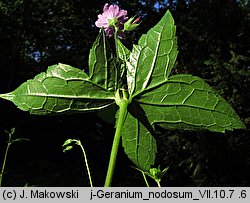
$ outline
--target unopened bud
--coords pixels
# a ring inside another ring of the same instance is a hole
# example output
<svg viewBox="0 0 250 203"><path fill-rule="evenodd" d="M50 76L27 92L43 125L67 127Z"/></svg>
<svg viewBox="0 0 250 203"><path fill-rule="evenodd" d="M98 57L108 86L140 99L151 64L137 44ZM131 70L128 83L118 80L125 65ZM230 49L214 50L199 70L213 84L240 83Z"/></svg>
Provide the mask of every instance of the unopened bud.
<svg viewBox="0 0 250 203"><path fill-rule="evenodd" d="M133 17L129 19L124 25L124 31L131 31L137 28L139 24L139 22L137 25L137 23L140 19L140 17L138 17L135 21L134 18L136 17Z"/></svg>

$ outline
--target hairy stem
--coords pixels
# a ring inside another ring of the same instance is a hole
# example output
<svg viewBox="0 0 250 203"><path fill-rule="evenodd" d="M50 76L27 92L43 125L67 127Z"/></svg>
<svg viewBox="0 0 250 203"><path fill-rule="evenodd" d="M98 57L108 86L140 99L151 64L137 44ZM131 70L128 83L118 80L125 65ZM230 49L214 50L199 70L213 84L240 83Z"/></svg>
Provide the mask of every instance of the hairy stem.
<svg viewBox="0 0 250 203"><path fill-rule="evenodd" d="M114 172L117 155L121 134L122 129L125 119L127 111L127 107L129 103L128 100L125 99L118 102L120 103L118 104L119 108L118 121L117 120L116 130L111 151L109 163L108 169L105 182L105 187L110 187L111 185L112 180Z"/></svg>

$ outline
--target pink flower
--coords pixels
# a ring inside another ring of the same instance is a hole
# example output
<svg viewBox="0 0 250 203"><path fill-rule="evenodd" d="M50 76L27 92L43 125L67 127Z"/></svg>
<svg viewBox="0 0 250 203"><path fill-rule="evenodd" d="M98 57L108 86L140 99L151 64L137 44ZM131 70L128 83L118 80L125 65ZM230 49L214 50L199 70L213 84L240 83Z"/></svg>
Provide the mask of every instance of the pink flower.
<svg viewBox="0 0 250 203"><path fill-rule="evenodd" d="M127 11L125 10L120 10L118 5L110 5L110 7L108 3L104 4L103 13L98 15L98 19L95 23L96 26L100 28L104 27L105 32L108 37L112 37L114 33L116 26L118 29L119 30L123 30L123 28L124 24L128 18L127 15Z"/></svg>

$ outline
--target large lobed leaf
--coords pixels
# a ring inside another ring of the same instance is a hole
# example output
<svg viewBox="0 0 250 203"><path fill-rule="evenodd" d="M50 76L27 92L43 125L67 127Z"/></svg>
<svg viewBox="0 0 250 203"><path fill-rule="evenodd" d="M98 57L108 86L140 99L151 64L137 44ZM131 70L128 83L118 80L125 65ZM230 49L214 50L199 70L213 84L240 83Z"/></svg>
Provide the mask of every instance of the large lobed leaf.
<svg viewBox="0 0 250 203"><path fill-rule="evenodd" d="M46 73L42 73L36 76L35 78L24 83L14 91L9 93L0 95L3 98L11 101L18 106L21 110L28 111L33 114L49 114L73 112L90 111L101 109L106 107L114 103L114 92L110 92L91 81L88 75L81 70L64 64L59 64L49 67Z"/></svg>
<svg viewBox="0 0 250 203"><path fill-rule="evenodd" d="M225 132L225 130L231 130L245 127L231 106L200 78L189 75L178 75L169 77L177 56L177 39L174 32L176 32L173 19L169 10L156 26L151 29L148 33L140 38L138 45L134 45L133 49L128 58L129 51L123 48L123 44L118 44L118 53L121 60L126 61L127 71L127 80L128 90L133 100L133 105L137 103L137 108L131 109L126 118L122 135L122 141L125 152L128 156L138 167L144 171L148 171L155 163L155 158L157 150L156 141L153 135L153 130L148 130L157 124L166 129L195 130L208 130L216 132Z"/></svg>
<svg viewBox="0 0 250 203"><path fill-rule="evenodd" d="M157 147L155 138L151 135L148 129L135 117L128 113L125 120L124 127L122 133L122 143L125 152L129 158L137 167L146 172L148 172L151 167L155 164L156 153L157 151Z"/></svg>
<svg viewBox="0 0 250 203"><path fill-rule="evenodd" d="M115 59L112 54L103 29L101 29L101 31L94 42L89 54L89 73L91 81L96 84L110 91L115 91L117 88L118 75L118 71L116 67L116 63Z"/></svg>
<svg viewBox="0 0 250 203"><path fill-rule="evenodd" d="M117 51L117 55L121 61L122 60L124 62L128 61L129 59L130 53L131 53L129 49L125 47L121 41L119 40L121 39L117 39L117 48L116 46Z"/></svg>
<svg viewBox="0 0 250 203"><path fill-rule="evenodd" d="M137 117L135 117L128 112L124 124L122 134L122 144L124 148L124 151L128 157L137 167L146 172L148 172L150 168L154 165L156 156L157 148L156 141L149 131L142 123ZM130 52L122 43L118 38L117 43L117 54L120 59L123 63L129 62Z"/></svg>
<svg viewBox="0 0 250 203"><path fill-rule="evenodd" d="M175 62L178 53L177 48L177 39L175 35L176 29L171 13L167 11L163 18L158 22L156 26L149 30L147 34L143 35L139 40L138 45L134 45L131 53L129 61L127 63L127 81L128 85L129 93L135 95L139 93L154 87L162 83L167 80L170 73Z"/></svg>
<svg viewBox="0 0 250 203"><path fill-rule="evenodd" d="M170 129L193 130L208 130L216 132L225 132L225 130L230 130L244 128L246 127L235 112L233 108L206 83L201 78L190 75L179 74L181 75L170 76L167 82L158 86L152 91L145 92L135 98L140 103L148 118L151 124L157 124L165 128Z"/></svg>
<svg viewBox="0 0 250 203"><path fill-rule="evenodd" d="M120 39L117 38L116 41L116 52L117 56L120 60L118 61L120 62L119 65L120 66L119 69L119 81L122 85L120 86L123 87L124 83L123 81L127 80L126 79L126 63L129 59L130 54L130 50L126 48L120 40Z"/></svg>

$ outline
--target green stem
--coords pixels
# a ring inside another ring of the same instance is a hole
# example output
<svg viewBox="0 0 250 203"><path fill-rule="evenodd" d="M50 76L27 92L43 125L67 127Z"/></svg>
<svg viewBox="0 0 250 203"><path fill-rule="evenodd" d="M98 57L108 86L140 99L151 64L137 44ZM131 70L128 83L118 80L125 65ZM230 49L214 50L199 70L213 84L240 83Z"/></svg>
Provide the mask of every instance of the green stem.
<svg viewBox="0 0 250 203"><path fill-rule="evenodd" d="M90 170L88 164L86 153L81 143L79 143L79 147L80 146L84 156L85 163L87 170L89 180L91 188L92 186L93 188L93 185L91 177Z"/></svg>
<svg viewBox="0 0 250 203"><path fill-rule="evenodd" d="M149 187L150 187L145 174L143 171L141 171L145 182L148 188Z"/></svg>
<svg viewBox="0 0 250 203"><path fill-rule="evenodd" d="M110 157L108 169L107 173L104 187L110 187L111 185L112 180L114 172L115 165L116 161L117 155L120 139L122 129L125 119L127 111L127 107L129 103L128 100L124 99L120 101L119 102L119 113L118 118L115 135L114 138L111 152Z"/></svg>
<svg viewBox="0 0 250 203"><path fill-rule="evenodd" d="M157 181L158 188L159 187L161 187L160 181Z"/></svg>
<svg viewBox="0 0 250 203"><path fill-rule="evenodd" d="M115 27L115 31L114 36L115 42L116 56L117 61L118 59L118 43L117 45L118 38L117 40L118 34L118 29L119 28Z"/></svg>
<svg viewBox="0 0 250 203"><path fill-rule="evenodd" d="M8 151L11 144L11 140L9 140L5 151L5 154L3 163L0 175L0 188L2 185L2 180L5 168L7 157Z"/></svg>

